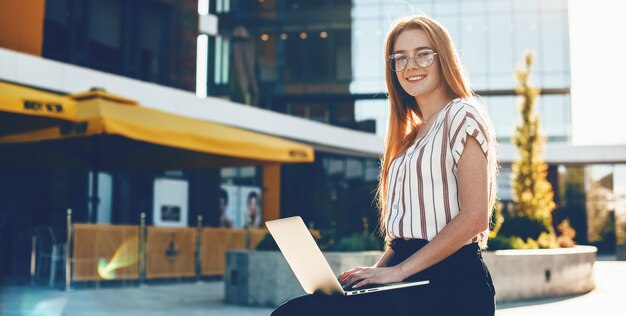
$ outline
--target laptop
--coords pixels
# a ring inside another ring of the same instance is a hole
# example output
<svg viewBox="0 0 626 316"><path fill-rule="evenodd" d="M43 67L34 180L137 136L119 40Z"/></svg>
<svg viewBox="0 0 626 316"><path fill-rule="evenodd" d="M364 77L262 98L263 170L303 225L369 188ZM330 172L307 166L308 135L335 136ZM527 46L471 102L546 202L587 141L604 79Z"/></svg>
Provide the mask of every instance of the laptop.
<svg viewBox="0 0 626 316"><path fill-rule="evenodd" d="M356 295L414 286L419 286L429 284L428 280L412 282L402 282L390 284L367 286L360 288L344 290L304 223L300 216L281 219L264 222L305 292L309 294L318 293L322 293L328 295Z"/></svg>

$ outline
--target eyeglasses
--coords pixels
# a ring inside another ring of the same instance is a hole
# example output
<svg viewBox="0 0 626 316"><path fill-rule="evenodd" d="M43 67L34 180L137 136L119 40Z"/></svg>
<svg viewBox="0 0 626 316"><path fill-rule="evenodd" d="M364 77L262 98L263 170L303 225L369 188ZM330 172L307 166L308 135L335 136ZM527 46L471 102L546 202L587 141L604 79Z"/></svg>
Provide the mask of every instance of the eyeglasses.
<svg viewBox="0 0 626 316"><path fill-rule="evenodd" d="M437 53L430 49L423 49L418 51L417 51L413 57L417 65L423 68L429 67L433 64L435 55L437 55ZM401 71L407 67L409 59L409 56L401 53L396 53L388 57L389 64L392 70L397 72Z"/></svg>

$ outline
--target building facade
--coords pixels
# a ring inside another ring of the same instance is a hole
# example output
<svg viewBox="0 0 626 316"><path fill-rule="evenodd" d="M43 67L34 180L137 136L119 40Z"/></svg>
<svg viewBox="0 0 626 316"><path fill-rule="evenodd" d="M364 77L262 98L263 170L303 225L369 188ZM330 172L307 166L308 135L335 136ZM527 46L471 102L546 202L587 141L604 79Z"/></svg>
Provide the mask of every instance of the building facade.
<svg viewBox="0 0 626 316"><path fill-rule="evenodd" d="M489 110L501 143L500 198L505 202L512 199L508 176L516 153L510 142L516 120L516 101L512 71L527 49L536 51L533 82L544 92L539 99L543 133L548 136L546 159L559 208L555 213L555 224L568 217L576 229L578 242L604 242L609 252L626 228L621 228L626 217L625 152L623 146L612 148L574 148L566 143L571 140L571 125L568 8L566 0L537 1L505 0L442 0L389 2L380 0L347 1L261 0L66 0L56 1L13 1L0 2L0 80L62 93L74 93L98 86L161 110L312 144L317 153L314 163L193 170L128 171L97 174L101 200L95 222L137 225L144 211L149 225L153 224L155 180L166 179L187 183L188 226L195 226L197 215L204 215L204 225L220 226L220 188L261 191L262 208L282 216L301 215L309 225L340 237L362 230L365 223L376 223L375 192L387 116L383 45L387 30L395 18L412 13L427 13L440 21L449 29L474 88ZM24 267L21 249L35 227L53 227L55 239L63 241L66 209L73 208L75 221L87 223L91 172L82 171L0 168L0 229L2 236L0 274L8 275ZM21 33L11 32L18 25Z"/></svg>

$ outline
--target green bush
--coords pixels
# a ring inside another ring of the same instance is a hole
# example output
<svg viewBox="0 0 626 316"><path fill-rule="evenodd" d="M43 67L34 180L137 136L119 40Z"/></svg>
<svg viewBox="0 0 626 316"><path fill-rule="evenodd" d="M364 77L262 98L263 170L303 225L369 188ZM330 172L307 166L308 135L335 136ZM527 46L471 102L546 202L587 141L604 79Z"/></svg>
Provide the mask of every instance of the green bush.
<svg viewBox="0 0 626 316"><path fill-rule="evenodd" d="M379 250L383 250L383 242L381 238L368 233L355 233L347 237L341 238L337 244L332 247L331 251L340 251L353 252L360 251Z"/></svg>
<svg viewBox="0 0 626 316"><path fill-rule="evenodd" d="M554 234L545 232L542 232L540 235L536 240L539 247L539 248L544 249L558 248L560 247Z"/></svg>
<svg viewBox="0 0 626 316"><path fill-rule="evenodd" d="M277 251L279 250L278 246L269 232L264 237L257 245L255 249L261 251Z"/></svg>
<svg viewBox="0 0 626 316"><path fill-rule="evenodd" d="M559 246L554 235L546 232L542 232L537 239L529 238L524 239L518 236L514 236L508 237L499 235L495 237L488 240L488 250L495 250L518 249L541 249L558 248Z"/></svg>
<svg viewBox="0 0 626 316"><path fill-rule="evenodd" d="M512 242L510 237L507 237L498 235L496 236L488 239L488 245L487 249L490 250L498 250L513 249Z"/></svg>
<svg viewBox="0 0 626 316"><path fill-rule="evenodd" d="M496 250L519 249L538 249L539 247L538 242L531 238L527 238L526 241L523 239L517 236L508 237L499 235L495 237L488 240L488 250Z"/></svg>
<svg viewBox="0 0 626 316"><path fill-rule="evenodd" d="M520 217L510 217L505 219L501 227L498 235L506 237L519 237L523 240L530 238L537 240L543 232L549 233L549 231L542 220L534 219L524 216Z"/></svg>

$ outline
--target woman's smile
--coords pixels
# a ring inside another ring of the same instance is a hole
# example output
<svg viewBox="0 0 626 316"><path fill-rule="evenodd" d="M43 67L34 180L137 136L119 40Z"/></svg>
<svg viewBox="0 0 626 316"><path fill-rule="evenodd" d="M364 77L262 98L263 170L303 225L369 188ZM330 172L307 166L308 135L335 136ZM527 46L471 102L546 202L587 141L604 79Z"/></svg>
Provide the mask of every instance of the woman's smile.
<svg viewBox="0 0 626 316"><path fill-rule="evenodd" d="M427 77L427 75L415 75L405 78L407 81L412 82L416 82L421 80Z"/></svg>

